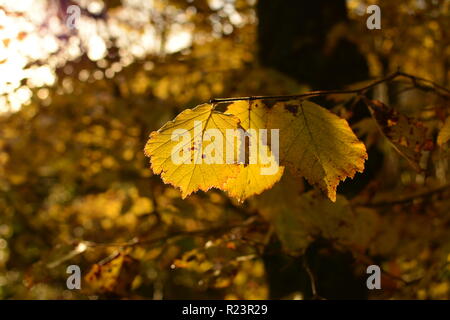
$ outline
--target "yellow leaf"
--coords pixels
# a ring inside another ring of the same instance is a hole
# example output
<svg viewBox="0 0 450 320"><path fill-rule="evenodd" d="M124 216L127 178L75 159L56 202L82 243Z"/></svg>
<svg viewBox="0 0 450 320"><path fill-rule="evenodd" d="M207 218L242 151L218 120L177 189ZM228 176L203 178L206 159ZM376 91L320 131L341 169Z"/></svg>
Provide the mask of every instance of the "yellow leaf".
<svg viewBox="0 0 450 320"><path fill-rule="evenodd" d="M437 141L438 145L440 146L446 143L446 142L450 140L450 117L448 117L445 122L444 125L440 131L438 136Z"/></svg>
<svg viewBox="0 0 450 320"><path fill-rule="evenodd" d="M336 188L340 181L349 177L353 178L356 172L362 172L364 168L364 161L368 158L364 144L359 141L349 126L346 120L340 118L321 106L308 101L296 101L279 102L274 106L269 114L268 124L269 128L280 128L280 163L285 164L296 173L306 178L310 184L316 185L325 192L332 201L336 201Z"/></svg>
<svg viewBox="0 0 450 320"><path fill-rule="evenodd" d="M151 167L155 174L160 174L165 183L169 183L181 189L183 198L198 190L206 191L213 187L221 189L229 177L237 176L240 166L236 163L228 163L225 153L226 129L238 129L239 119L235 116L214 111L212 104L203 104L194 108L183 111L174 120L167 123L159 130L151 133L150 138L145 147L145 154L150 157Z"/></svg>
<svg viewBox="0 0 450 320"><path fill-rule="evenodd" d="M241 202L251 196L262 192L267 189L271 188L280 179L283 174L284 168L279 166L277 161L266 143L259 143L261 137L261 133L260 129L264 130L267 129L267 119L268 109L260 99L255 101L239 101L232 104L228 107L227 112L232 114L239 118L241 127L247 131L254 129L255 136L254 140L250 139L250 145L252 142L260 148L254 152L259 156L257 163L240 164L240 170L237 176L228 180L226 184L225 189L230 196L236 198Z"/></svg>

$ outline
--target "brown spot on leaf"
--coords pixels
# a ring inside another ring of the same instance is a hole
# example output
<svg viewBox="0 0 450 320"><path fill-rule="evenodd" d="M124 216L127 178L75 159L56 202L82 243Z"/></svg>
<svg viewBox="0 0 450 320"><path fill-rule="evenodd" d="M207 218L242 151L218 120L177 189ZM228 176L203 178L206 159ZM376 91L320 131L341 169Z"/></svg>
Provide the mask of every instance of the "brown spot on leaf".
<svg viewBox="0 0 450 320"><path fill-rule="evenodd" d="M285 109L295 115L297 114L299 106L297 105L290 104L286 104L285 107Z"/></svg>

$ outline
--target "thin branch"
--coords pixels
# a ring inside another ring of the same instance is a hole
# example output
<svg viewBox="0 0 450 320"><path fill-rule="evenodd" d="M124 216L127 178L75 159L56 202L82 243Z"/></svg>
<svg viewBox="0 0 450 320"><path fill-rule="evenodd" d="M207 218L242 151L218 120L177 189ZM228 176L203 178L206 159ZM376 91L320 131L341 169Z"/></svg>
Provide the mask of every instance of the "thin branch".
<svg viewBox="0 0 450 320"><path fill-rule="evenodd" d="M399 71L393 73L370 84L360 88L356 89L330 90L321 90L313 91L301 94L291 95L256 96L224 98L218 98L212 99L208 102L212 104L217 104L238 101L270 100L281 100L296 99L319 96L334 94L363 94L368 90L382 83L389 82L399 77L404 77L408 78L413 82L414 86L423 89L436 91L435 92L446 97L450 97L450 90L430 80ZM428 83L428 85L418 83L420 82Z"/></svg>
<svg viewBox="0 0 450 320"><path fill-rule="evenodd" d="M450 94L450 90L428 79L423 78L399 71L398 72L399 75L410 79L415 85L420 81L426 83L428 83L432 88L439 89L447 93L448 94Z"/></svg>
<svg viewBox="0 0 450 320"><path fill-rule="evenodd" d="M372 202L361 204L355 204L358 206L373 207L388 206L408 203L418 199L427 197L432 195L441 193L445 191L450 188L450 184L446 184L438 188L432 189L434 190L429 190L411 195L403 198L389 201L384 201Z"/></svg>

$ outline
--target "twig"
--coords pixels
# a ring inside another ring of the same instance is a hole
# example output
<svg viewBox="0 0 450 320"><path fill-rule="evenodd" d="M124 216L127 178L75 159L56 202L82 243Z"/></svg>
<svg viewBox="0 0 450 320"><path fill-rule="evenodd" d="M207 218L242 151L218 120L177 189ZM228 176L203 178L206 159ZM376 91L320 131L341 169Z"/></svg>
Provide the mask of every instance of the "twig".
<svg viewBox="0 0 450 320"><path fill-rule="evenodd" d="M302 257L303 263L303 265L310 279L312 294L312 299L315 300L324 300L324 298L319 295L317 291L317 282L316 278L307 261L307 257L305 255Z"/></svg>
<svg viewBox="0 0 450 320"><path fill-rule="evenodd" d="M384 201L372 202L361 204L355 204L358 206L372 207L389 206L398 204L402 204L411 202L417 199L423 198L432 195L440 193L448 189L450 189L450 184L446 184L438 188L414 194L403 198L390 201Z"/></svg>
<svg viewBox="0 0 450 320"><path fill-rule="evenodd" d="M387 277L395 281L401 282L403 285L408 286L413 285L421 281L423 279L421 278L420 278L408 281L399 276L393 274L386 270L381 266L379 266L382 273L383 274ZM372 265L377 263L373 261L373 258L367 255L362 252L354 251L355 250L351 251L353 256L355 260L366 265ZM349 251L349 249L345 246L341 244L336 243L335 246L339 249L343 251Z"/></svg>
<svg viewBox="0 0 450 320"><path fill-rule="evenodd" d="M262 223L254 216L252 216L243 222L243 223L217 227L213 228L196 230L192 231L184 231L174 232L163 236L150 239L141 240L136 238L126 242L106 243L100 243L88 241L81 241L88 247L130 247L144 245L151 245L156 243L161 242L167 241L174 238L182 236L198 236L202 235L206 236L212 234L220 234L225 233L236 228L240 228L245 227L252 225L256 225Z"/></svg>
<svg viewBox="0 0 450 320"><path fill-rule="evenodd" d="M361 93L379 84L384 82L389 81L399 76L399 72L396 72L386 77L373 82L373 83L364 87L357 89L331 90L321 90L313 91L301 94L293 95L285 95L263 96L240 97L226 98L218 98L210 100L210 103L223 103L237 101L270 100L277 100L296 99L300 98L317 96L333 94L340 94Z"/></svg>
<svg viewBox="0 0 450 320"><path fill-rule="evenodd" d="M191 231L186 231L174 232L167 235L150 239L140 240L138 238L134 238L129 241L125 242L99 243L86 240L78 241L75 244L75 248L70 252L61 258L48 264L47 268L53 268L68 260L69 260L82 253L88 248L107 247L112 247L127 248L142 245L150 245L170 240L171 239L182 236L193 236L202 235L206 236L211 234L215 235L225 233L234 229L237 228L247 227L251 225L257 225L262 223L256 216L252 216L243 222L243 223L207 229L203 229ZM110 259L118 252L114 252L111 256L105 259Z"/></svg>
<svg viewBox="0 0 450 320"><path fill-rule="evenodd" d="M330 90L320 90L294 95L284 95L262 96L239 97L225 98L218 98L212 99L208 102L212 104L217 104L238 101L268 100L283 100L304 98L308 97L321 96L333 94L363 94L368 90L382 83L391 81L399 77L405 77L410 79L416 87L429 90L433 90L437 93L446 97L450 97L450 90L430 80L399 71L393 73L370 84L360 88L356 89ZM430 84L429 85L419 84L418 81ZM438 92L439 89L443 92Z"/></svg>

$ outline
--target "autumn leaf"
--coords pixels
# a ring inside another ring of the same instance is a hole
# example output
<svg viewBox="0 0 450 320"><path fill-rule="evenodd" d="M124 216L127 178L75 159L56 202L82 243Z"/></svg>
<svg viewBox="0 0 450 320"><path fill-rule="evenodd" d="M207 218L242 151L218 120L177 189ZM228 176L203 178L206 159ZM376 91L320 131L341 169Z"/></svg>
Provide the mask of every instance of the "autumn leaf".
<svg viewBox="0 0 450 320"><path fill-rule="evenodd" d="M363 141L365 145L368 149L375 144L378 140L380 133L378 127L378 126L373 119L368 117L369 118L364 118L358 122L352 125L352 129L356 132L359 137L363 137Z"/></svg>
<svg viewBox="0 0 450 320"><path fill-rule="evenodd" d="M336 188L339 181L349 177L353 177L356 171L362 171L367 157L364 145L358 140L345 121L323 108L308 101L293 101L277 103L270 111L261 100L235 102L229 106L226 114L214 111L212 105L205 104L183 112L156 132L152 133L145 149L146 155L150 157L153 171L161 175L164 182L169 183L181 189L183 198L198 190L207 190L213 187L226 191L229 195L242 201L271 187L278 181L283 173L284 167L279 167L278 156L297 173L307 178L310 183L317 185L334 201L336 197ZM241 146L247 158L238 163L229 162L224 150L224 142L233 153L240 154ZM249 139L237 139L237 143L227 135L229 129L234 130L238 128L244 130ZM213 139L207 136L211 129L217 131ZM174 154L180 158L175 166ZM265 139L261 138L264 131Z"/></svg>
<svg viewBox="0 0 450 320"><path fill-rule="evenodd" d="M284 167L279 167L278 163L271 152L268 144L259 144L260 151L255 149L255 153L260 157L256 164L240 164L240 170L237 176L229 179L226 184L225 189L230 196L242 201L255 194L259 194L265 190L271 188L281 177L284 171ZM261 140L261 133L260 129L264 130L267 129L267 115L269 110L265 104L260 99L255 101L241 101L235 102L228 106L227 112L232 114L239 118L241 127L245 130L255 130L256 137L253 142ZM264 169L271 171L270 174L262 174ZM253 147L250 145L249 150ZM276 167L272 167L275 163ZM250 138L250 144L252 143Z"/></svg>
<svg viewBox="0 0 450 320"><path fill-rule="evenodd" d="M215 111L212 104L203 104L194 108L183 111L174 120L167 123L159 130L151 133L150 138L145 147L145 154L150 157L151 167L155 174L160 174L164 182L180 188L183 198L198 190L206 191L213 187L221 189L229 178L235 176L239 173L239 165L235 163L227 163L224 150L226 150L224 145L227 129L238 129L239 119L233 115L225 114ZM215 132L214 136L209 132Z"/></svg>
<svg viewBox="0 0 450 320"><path fill-rule="evenodd" d="M391 144L398 153L407 159L407 160L416 171L421 171L420 165L420 161L424 152L432 150L433 146L433 142L427 138L427 128L420 122L414 119L401 114L397 111L387 106L380 101L376 100L366 101L373 117L376 121L382 133L389 140Z"/></svg>
<svg viewBox="0 0 450 320"><path fill-rule="evenodd" d="M378 223L378 216L372 210L364 208L353 209L345 197L338 195L335 203L328 200L315 190L303 193L303 186L290 177L285 175L275 187L256 198L257 204L265 218L270 221L285 250L292 253L303 253L310 243L319 237L339 242L342 245L351 246L355 248L364 249L368 247L377 230Z"/></svg>
<svg viewBox="0 0 450 320"><path fill-rule="evenodd" d="M356 172L362 172L364 168L364 161L368 158L364 144L359 141L349 126L346 120L340 118L324 108L309 101L294 101L280 102L273 106L268 117L268 127L280 129L280 164L285 164L297 174L306 178L310 184L316 185L327 194L332 201L336 201L336 188L340 181L349 177L353 178Z"/></svg>
<svg viewBox="0 0 450 320"><path fill-rule="evenodd" d="M448 117L445 122L444 125L440 131L438 135L437 142L439 146L441 146L450 140L450 117Z"/></svg>

